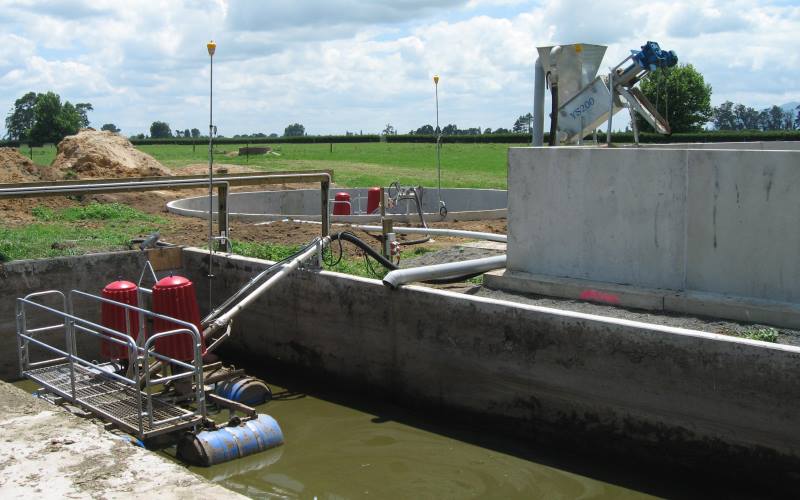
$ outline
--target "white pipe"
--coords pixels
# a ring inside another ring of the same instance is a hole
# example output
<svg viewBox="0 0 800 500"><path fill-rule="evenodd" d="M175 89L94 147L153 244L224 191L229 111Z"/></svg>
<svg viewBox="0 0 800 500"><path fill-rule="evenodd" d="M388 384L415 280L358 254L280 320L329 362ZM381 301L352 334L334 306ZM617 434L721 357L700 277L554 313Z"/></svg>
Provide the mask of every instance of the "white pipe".
<svg viewBox="0 0 800 500"><path fill-rule="evenodd" d="M541 59L537 57L534 70L534 100L533 119L532 146L543 146L544 105L545 95L545 75Z"/></svg>
<svg viewBox="0 0 800 500"><path fill-rule="evenodd" d="M265 292L288 274L292 272L303 262L316 255L320 248L320 244L323 248L331 242L330 236L325 236L318 244L311 247L287 263L271 277L223 314L221 315L210 324L203 333L204 338L208 339L212 335L221 328L229 323L231 319L257 299Z"/></svg>
<svg viewBox="0 0 800 500"><path fill-rule="evenodd" d="M501 234L461 230L424 228L395 226L393 228L394 233L409 234L425 234L458 237L483 240L501 242L507 242L507 235ZM350 224L350 227L364 231L381 231L383 227L379 226Z"/></svg>
<svg viewBox="0 0 800 500"><path fill-rule="evenodd" d="M482 273L496 269L505 267L506 263L506 255L502 255L485 258L477 259L405 269L400 269L389 272L383 279L383 283L392 288L396 288L401 285L412 282L455 277L478 273Z"/></svg>

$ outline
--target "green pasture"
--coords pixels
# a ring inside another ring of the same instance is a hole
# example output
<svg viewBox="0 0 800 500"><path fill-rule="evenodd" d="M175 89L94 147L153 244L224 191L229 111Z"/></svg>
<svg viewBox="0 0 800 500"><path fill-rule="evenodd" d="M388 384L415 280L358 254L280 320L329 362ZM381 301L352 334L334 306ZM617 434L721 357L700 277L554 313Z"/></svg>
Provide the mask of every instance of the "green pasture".
<svg viewBox="0 0 800 500"><path fill-rule="evenodd" d="M434 187L437 181L435 143L345 143L323 144L270 144L276 154L242 157L230 155L246 144L226 144L215 146L215 164L247 165L267 171L286 170L334 169L336 183L341 186L364 187L389 184L395 180L406 185L417 184ZM507 158L508 144L470 144L449 143L441 145L442 187L506 188ZM207 162L208 144L186 145L159 145L138 145L139 149L151 155L167 167L174 168ZM55 148L50 145L33 149L33 159L37 164L48 165L55 156ZM24 145L19 151L27 156L30 150Z"/></svg>

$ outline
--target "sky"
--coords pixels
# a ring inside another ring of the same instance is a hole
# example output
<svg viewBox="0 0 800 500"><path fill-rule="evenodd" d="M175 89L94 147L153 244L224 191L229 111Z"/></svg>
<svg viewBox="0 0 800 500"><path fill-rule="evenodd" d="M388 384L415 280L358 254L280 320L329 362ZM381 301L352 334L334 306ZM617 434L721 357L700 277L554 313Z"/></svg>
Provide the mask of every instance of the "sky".
<svg viewBox="0 0 800 500"><path fill-rule="evenodd" d="M114 122L126 136L148 131L153 120L167 121L173 129L208 129L210 65L205 43L212 38L218 45L214 60L214 120L219 134L282 133L287 124L300 122L309 134L378 133L390 122L401 134L435 120L433 74L439 74L440 123L469 127L511 128L516 118L532 110L533 68L537 46L582 42L608 45L602 68L613 66L650 39L677 53L681 62L694 64L713 88L712 103L739 102L758 108L800 100L800 0L679 0L639 2L604 1L444 0L125 0L0 0L0 112L8 113L15 99L30 91L56 91L65 101L92 103L91 126Z"/></svg>

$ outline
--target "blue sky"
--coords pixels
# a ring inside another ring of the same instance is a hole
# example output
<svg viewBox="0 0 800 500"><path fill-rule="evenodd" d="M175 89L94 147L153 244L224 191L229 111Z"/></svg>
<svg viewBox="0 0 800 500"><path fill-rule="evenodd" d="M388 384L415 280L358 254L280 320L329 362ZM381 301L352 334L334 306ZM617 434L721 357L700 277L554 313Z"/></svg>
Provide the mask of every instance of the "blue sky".
<svg viewBox="0 0 800 500"><path fill-rule="evenodd" d="M308 133L378 132L389 122L402 133L434 121L432 74L440 73L440 121L462 127L511 127L516 117L530 111L535 46L580 42L609 45L602 68L611 66L649 39L677 52L681 61L696 65L713 88L713 104L732 99L758 108L800 100L800 1L693 0L651 1L646 3L565 1L544 3L519 0L271 0L58 1L0 0L0 110L7 114L15 99L28 91L53 90L72 102L91 102L96 110L89 115L94 127L112 121L128 135L147 131L154 120L167 121L173 129L208 128L208 59L204 43L212 37L219 45L215 59L215 121L221 134L282 132L293 121L304 124Z"/></svg>

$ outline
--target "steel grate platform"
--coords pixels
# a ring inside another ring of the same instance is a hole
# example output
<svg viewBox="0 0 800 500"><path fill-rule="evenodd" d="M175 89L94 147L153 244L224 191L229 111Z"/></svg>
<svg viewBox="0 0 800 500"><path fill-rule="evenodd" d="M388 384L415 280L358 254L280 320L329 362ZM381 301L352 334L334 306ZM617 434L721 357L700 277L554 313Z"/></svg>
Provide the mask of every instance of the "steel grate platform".
<svg viewBox="0 0 800 500"><path fill-rule="evenodd" d="M75 363L75 397L72 396L70 377L70 365L65 363L24 371L24 376L33 380L72 403L77 404L115 423L122 429L132 434L139 435L140 406L137 400L137 392L134 388L117 381L97 370L91 370ZM192 426L200 422L202 417L192 412L161 400L152 396L153 422L178 417L185 417L151 427L146 416L142 417L142 439ZM141 391L141 411L146 411L147 394Z"/></svg>

